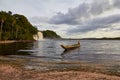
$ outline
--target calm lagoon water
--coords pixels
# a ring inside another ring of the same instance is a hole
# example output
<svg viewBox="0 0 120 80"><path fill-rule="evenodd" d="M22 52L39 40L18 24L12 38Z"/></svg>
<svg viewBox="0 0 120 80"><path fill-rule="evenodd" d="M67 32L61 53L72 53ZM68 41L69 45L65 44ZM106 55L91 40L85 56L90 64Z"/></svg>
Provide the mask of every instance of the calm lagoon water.
<svg viewBox="0 0 120 80"><path fill-rule="evenodd" d="M41 40L43 41L39 41L27 43L20 43L4 44L0 44L0 54L5 54L10 56L7 56L11 59L27 59L28 61L25 66L27 68L34 69L32 68L39 69L49 69L49 68L54 66L54 68L59 66L63 67L68 66L68 67L76 65L75 63L79 63L96 64L104 64L105 66L116 65L120 66L120 40L80 40L81 46L81 47L76 49L65 52L64 53L64 49L59 45L64 44L66 44L65 45L77 43L78 40ZM70 63L68 64L62 64L64 63ZM56 63L58 64L55 64L53 65L53 63ZM52 63L52 65L50 65L48 64L50 64ZM19 54L21 55L18 55ZM25 54L27 55L24 55Z"/></svg>

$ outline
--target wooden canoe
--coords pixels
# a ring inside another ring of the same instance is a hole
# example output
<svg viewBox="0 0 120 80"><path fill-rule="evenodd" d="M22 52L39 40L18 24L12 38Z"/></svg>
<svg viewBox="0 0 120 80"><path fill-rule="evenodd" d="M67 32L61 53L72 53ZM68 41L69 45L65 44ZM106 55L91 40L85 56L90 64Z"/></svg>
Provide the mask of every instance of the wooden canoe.
<svg viewBox="0 0 120 80"><path fill-rule="evenodd" d="M77 44L69 45L61 45L62 48L66 50L69 50L80 47L80 43L78 42Z"/></svg>

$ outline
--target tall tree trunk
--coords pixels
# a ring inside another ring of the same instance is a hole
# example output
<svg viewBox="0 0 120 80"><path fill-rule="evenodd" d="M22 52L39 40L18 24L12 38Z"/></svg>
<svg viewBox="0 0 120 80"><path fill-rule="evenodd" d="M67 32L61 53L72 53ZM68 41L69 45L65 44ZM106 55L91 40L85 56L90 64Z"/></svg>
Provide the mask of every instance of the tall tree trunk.
<svg viewBox="0 0 120 80"><path fill-rule="evenodd" d="M0 40L2 40L2 31L4 20L2 18L1 23L1 29L0 36Z"/></svg>
<svg viewBox="0 0 120 80"><path fill-rule="evenodd" d="M14 39L13 33L14 35L13 30L14 24L17 22L13 21L12 24L12 28L11 26L12 30L11 29L12 33L11 31L12 35L12 39Z"/></svg>
<svg viewBox="0 0 120 80"><path fill-rule="evenodd" d="M18 38L19 26L20 25L15 25L15 37L16 41Z"/></svg>
<svg viewBox="0 0 120 80"><path fill-rule="evenodd" d="M17 40L17 38L18 34L17 36L19 28L17 26L16 28L16 33L15 37Z"/></svg>

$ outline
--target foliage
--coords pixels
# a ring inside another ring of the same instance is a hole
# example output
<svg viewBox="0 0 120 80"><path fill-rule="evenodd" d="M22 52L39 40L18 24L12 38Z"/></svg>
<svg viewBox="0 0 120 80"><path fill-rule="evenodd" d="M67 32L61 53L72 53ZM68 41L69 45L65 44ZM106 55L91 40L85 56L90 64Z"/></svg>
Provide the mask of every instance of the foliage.
<svg viewBox="0 0 120 80"><path fill-rule="evenodd" d="M33 35L36 34L37 34L37 28L33 27L30 23L25 16L17 14L13 14L13 16L11 11L7 12L9 13L2 11L0 13L0 40L33 40Z"/></svg>
<svg viewBox="0 0 120 80"><path fill-rule="evenodd" d="M45 30L47 31L43 31L43 34L44 38L49 38L53 39L58 38L62 38L60 36L56 34L56 32L49 30Z"/></svg>

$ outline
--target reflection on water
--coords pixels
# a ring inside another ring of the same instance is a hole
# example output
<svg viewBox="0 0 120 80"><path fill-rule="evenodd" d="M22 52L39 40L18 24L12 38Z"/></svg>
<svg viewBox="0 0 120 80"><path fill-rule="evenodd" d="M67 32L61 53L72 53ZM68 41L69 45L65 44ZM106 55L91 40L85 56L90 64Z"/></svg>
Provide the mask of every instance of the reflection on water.
<svg viewBox="0 0 120 80"><path fill-rule="evenodd" d="M77 52L79 53L80 51L80 47L78 48L76 48L68 50L64 50L61 54L61 56L64 56L68 54L68 55L72 53Z"/></svg>
<svg viewBox="0 0 120 80"><path fill-rule="evenodd" d="M77 40L42 40L44 41L40 41L25 43L18 43L4 44L0 44L0 54L9 55L13 54L11 58L18 58L31 59L30 62L28 62L29 65L36 66L34 65L39 66L41 63L42 65L41 61L44 62L61 63L66 62L72 63L77 62L82 62L98 64L113 65L120 65L120 41L116 40L81 40L81 46L80 48L72 49L74 50L64 51L64 49L59 45L63 44L68 45L73 44L79 41ZM28 54L26 56L22 55L24 54Z"/></svg>
<svg viewBox="0 0 120 80"><path fill-rule="evenodd" d="M12 43L4 44L0 44L0 55L29 55L30 53L29 52L31 51L26 49L30 49L30 47L35 46L33 44L29 43L23 43L20 42L16 43ZM19 51L24 49L24 50L28 50L26 51Z"/></svg>

